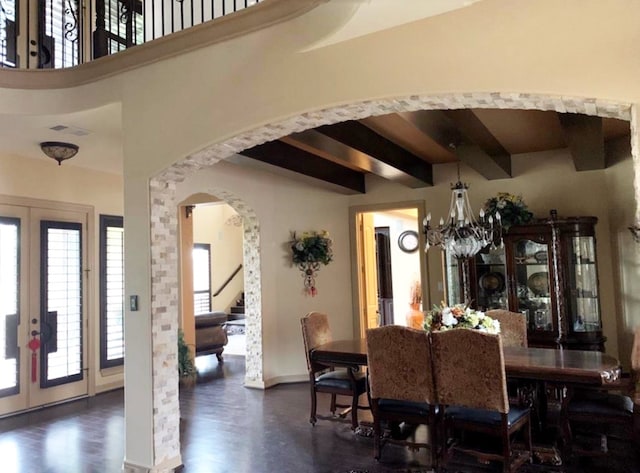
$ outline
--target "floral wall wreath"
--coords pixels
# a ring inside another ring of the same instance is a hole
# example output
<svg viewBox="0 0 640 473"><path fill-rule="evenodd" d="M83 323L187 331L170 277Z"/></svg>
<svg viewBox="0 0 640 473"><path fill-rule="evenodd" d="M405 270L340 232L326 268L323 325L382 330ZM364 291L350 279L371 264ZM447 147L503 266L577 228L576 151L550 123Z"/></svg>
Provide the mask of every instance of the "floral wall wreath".
<svg viewBox="0 0 640 473"><path fill-rule="evenodd" d="M296 265L301 272L304 279L304 283L305 293L314 297L317 293L315 279L320 268L320 265L327 265L333 260L332 241L327 231L323 231L319 232L313 231L300 234L292 233L292 238L290 242L290 246L292 251L292 263Z"/></svg>

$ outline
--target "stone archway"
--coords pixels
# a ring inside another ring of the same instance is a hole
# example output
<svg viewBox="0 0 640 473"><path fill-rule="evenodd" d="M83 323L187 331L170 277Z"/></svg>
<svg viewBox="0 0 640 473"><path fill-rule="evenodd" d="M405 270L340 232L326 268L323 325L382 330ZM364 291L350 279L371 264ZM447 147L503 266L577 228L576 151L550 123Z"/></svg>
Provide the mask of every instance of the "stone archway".
<svg viewBox="0 0 640 473"><path fill-rule="evenodd" d="M464 93L425 96L417 95L356 103L309 112L242 133L226 141L209 146L164 170L150 181L151 225L151 304L153 361L154 446L157 462L179 456L179 412L175 358L176 344L172 338L177 333L178 315L177 203L175 194L176 184L198 170L228 158L245 149L294 133L324 125L395 112L476 108L550 110L616 118L631 121L631 148L635 172L634 186L637 203L639 199L640 161L636 109L629 103L588 98L512 93ZM250 287L255 291L249 303L257 310L252 316L257 321L261 320L260 293L260 257L258 220L255 215L248 225L250 234L245 234L245 283L250 278ZM247 352L247 382L257 387L263 383L262 363L261 324L257 324L253 334L259 342ZM640 220L640 215L636 209L636 220Z"/></svg>

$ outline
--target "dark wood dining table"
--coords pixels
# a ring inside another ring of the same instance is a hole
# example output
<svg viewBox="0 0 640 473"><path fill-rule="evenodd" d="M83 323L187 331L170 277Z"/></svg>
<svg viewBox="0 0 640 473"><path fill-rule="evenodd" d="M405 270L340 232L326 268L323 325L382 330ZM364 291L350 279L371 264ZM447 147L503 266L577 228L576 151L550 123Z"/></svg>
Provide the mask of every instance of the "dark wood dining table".
<svg viewBox="0 0 640 473"><path fill-rule="evenodd" d="M547 348L504 347L505 372L508 378L532 381L530 387L523 389L524 394L521 402L531 406L534 413L534 455L537 463L556 465L562 464L562 456L554 441L549 446L545 439L541 445L536 439L544 436L548 424L547 411L547 396L544 389L540 392L536 392L536 386L555 386L559 397L558 403L571 397L574 388L590 386L595 387L615 383L620 380L621 372L619 361L615 357L596 351L587 351ZM311 353L311 357L315 362L360 367L365 367L367 363L366 339L336 340L316 347ZM565 428L561 419L557 418L550 423L555 425L558 433ZM361 423L361 427L355 433L362 432L369 437L371 428Z"/></svg>
<svg viewBox="0 0 640 473"><path fill-rule="evenodd" d="M507 377L559 383L570 385L601 385L614 383L620 379L620 364L616 358L598 351L587 351L547 348L538 348L504 347L505 370ZM311 353L311 358L318 363L339 364L351 366L367 366L366 339L359 339L337 340L316 347Z"/></svg>

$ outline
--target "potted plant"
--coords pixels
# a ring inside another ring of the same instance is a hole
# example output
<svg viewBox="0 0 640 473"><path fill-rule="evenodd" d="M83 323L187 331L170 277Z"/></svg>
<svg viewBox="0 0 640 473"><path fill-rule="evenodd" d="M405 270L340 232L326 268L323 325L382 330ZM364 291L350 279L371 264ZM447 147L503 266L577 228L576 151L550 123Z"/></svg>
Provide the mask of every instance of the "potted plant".
<svg viewBox="0 0 640 473"><path fill-rule="evenodd" d="M178 363L179 381L182 386L192 386L195 384L197 373L189 347L186 343L183 332L180 328L178 331Z"/></svg>

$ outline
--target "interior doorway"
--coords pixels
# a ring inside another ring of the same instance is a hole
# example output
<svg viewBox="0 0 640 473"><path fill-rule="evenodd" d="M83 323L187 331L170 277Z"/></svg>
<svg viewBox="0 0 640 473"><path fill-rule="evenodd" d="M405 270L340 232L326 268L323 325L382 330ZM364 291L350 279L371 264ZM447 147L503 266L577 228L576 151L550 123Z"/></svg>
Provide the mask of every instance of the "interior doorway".
<svg viewBox="0 0 640 473"><path fill-rule="evenodd" d="M225 314L227 320L225 325L226 339L221 355L246 356L246 346L244 300L243 241L243 220L230 205L209 195L199 194L187 199L185 207L185 218L182 222L180 231L183 256L181 281L183 300L181 305L183 330L188 344L194 343L198 354L198 340L203 340L204 332L199 334L196 321L198 316L208 314ZM203 359L211 354L206 351L196 358L196 365L209 362ZM205 331L210 330L212 336L216 329L202 327ZM193 329L193 338L188 335Z"/></svg>
<svg viewBox="0 0 640 473"><path fill-rule="evenodd" d="M360 336L364 336L366 329L390 324L401 325L411 325L412 306L421 312L423 306L428 307L426 298L428 281L424 253L419 249L423 247L419 223L423 217L423 202L408 202L384 206L365 206L351 208L351 217L355 252L352 272L356 280L353 286L358 292L353 296L357 306L354 311L357 316L356 324Z"/></svg>

